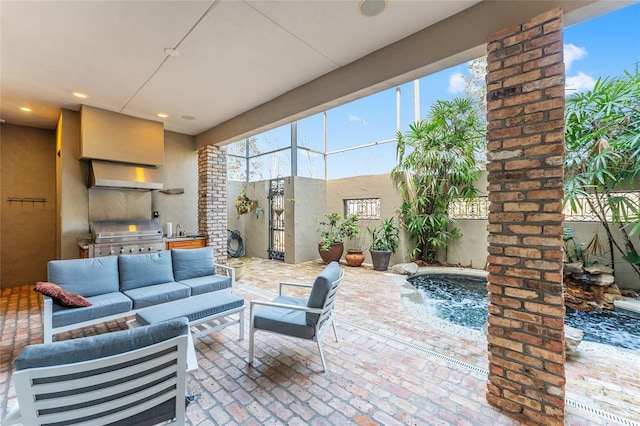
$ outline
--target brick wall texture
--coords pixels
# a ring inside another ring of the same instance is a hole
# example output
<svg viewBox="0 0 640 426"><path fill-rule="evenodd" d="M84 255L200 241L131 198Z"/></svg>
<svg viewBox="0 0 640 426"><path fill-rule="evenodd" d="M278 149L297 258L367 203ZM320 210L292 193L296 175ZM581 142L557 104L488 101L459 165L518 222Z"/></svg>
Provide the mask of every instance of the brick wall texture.
<svg viewBox="0 0 640 426"><path fill-rule="evenodd" d="M198 149L198 225L200 234L207 236L207 245L213 247L216 263L226 264L227 260L227 190L226 186L227 176L227 158L225 149L210 145Z"/></svg>
<svg viewBox="0 0 640 426"><path fill-rule="evenodd" d="M564 328L564 308L562 290L562 209L564 149L564 97L563 28L562 10L554 9L523 24L507 28L489 36L487 50L487 92L488 186L490 202L488 272L489 311L488 322L489 373L487 399L490 404L528 424L563 425L565 412L564 391L565 379Z"/></svg>

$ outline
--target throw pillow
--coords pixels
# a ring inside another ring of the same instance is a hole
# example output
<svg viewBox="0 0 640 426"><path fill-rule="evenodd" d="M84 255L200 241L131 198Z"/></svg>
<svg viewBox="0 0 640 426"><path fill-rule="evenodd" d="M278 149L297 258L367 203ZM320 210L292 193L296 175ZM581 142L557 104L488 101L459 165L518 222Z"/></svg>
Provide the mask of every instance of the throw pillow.
<svg viewBox="0 0 640 426"><path fill-rule="evenodd" d="M62 287L56 284L48 282L36 282L34 289L35 291L51 297L55 303L61 306L73 308L82 307L87 307L93 305L85 297L68 291Z"/></svg>

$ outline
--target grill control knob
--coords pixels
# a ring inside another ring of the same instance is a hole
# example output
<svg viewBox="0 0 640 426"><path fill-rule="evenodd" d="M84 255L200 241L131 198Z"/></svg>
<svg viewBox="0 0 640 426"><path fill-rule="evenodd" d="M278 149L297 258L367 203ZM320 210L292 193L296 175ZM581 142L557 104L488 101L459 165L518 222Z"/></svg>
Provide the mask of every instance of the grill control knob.
<svg viewBox="0 0 640 426"><path fill-rule="evenodd" d="M125 249L124 248L120 248L120 252L121 254L125 253Z"/></svg>
<svg viewBox="0 0 640 426"><path fill-rule="evenodd" d="M110 256L111 255L115 254L115 252L112 248L109 252Z"/></svg>
<svg viewBox="0 0 640 426"><path fill-rule="evenodd" d="M135 251L135 250L133 247L131 250L130 248L130 253L134 253Z"/></svg>
<svg viewBox="0 0 640 426"><path fill-rule="evenodd" d="M153 251L153 247L149 247L148 250L149 251Z"/></svg>

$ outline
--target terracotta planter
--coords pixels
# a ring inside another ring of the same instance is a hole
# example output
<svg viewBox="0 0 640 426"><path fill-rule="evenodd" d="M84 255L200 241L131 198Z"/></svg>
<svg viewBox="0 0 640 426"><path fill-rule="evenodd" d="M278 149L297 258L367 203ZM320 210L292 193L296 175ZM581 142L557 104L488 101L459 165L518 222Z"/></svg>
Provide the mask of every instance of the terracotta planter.
<svg viewBox="0 0 640 426"><path fill-rule="evenodd" d="M377 271L386 271L388 268L390 260L392 253L391 251L375 250L370 250L371 258L372 256L373 269Z"/></svg>
<svg viewBox="0 0 640 426"><path fill-rule="evenodd" d="M321 257L325 264L327 264L333 261L339 262L339 261L343 254L344 248L343 242L337 242L332 245L328 251L322 250L322 245L320 242L318 245L318 251Z"/></svg>
<svg viewBox="0 0 640 426"><path fill-rule="evenodd" d="M345 259L348 265L354 267L360 267L363 262L365 258L365 256L362 251L363 250L357 249L349 249L348 248L346 256L345 254Z"/></svg>

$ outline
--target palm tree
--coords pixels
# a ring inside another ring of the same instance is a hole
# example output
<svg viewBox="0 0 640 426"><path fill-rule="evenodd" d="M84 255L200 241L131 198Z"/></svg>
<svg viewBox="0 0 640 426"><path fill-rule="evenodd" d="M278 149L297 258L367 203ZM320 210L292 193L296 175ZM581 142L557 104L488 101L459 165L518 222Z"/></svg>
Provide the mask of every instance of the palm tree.
<svg viewBox="0 0 640 426"><path fill-rule="evenodd" d="M565 139L567 150L565 166L565 204L569 204L573 212L581 212L583 201L600 222L608 237L611 265L615 269L614 258L615 251L620 252L640 276L640 256L631 238L640 228L640 204L619 189L627 185L632 185L640 175L640 74L637 67L634 73L625 72L623 77L598 79L592 90L571 95L566 101L565 118L566 122ZM620 230L623 240L622 245L613 238L612 226Z"/></svg>
<svg viewBox="0 0 640 426"><path fill-rule="evenodd" d="M456 98L450 101L437 101L432 107L427 118L411 125L409 131L404 135L398 132L397 137L399 156L399 163L391 172L392 177L396 182L403 197L401 213L405 227L417 244L409 253L410 256L432 263L437 260L438 250L447 246L449 240L459 238L461 234L447 212L449 204L456 198L470 199L476 196L477 192L473 185L480 173L480 167L476 158L485 141L483 123L472 100L465 98Z"/></svg>

